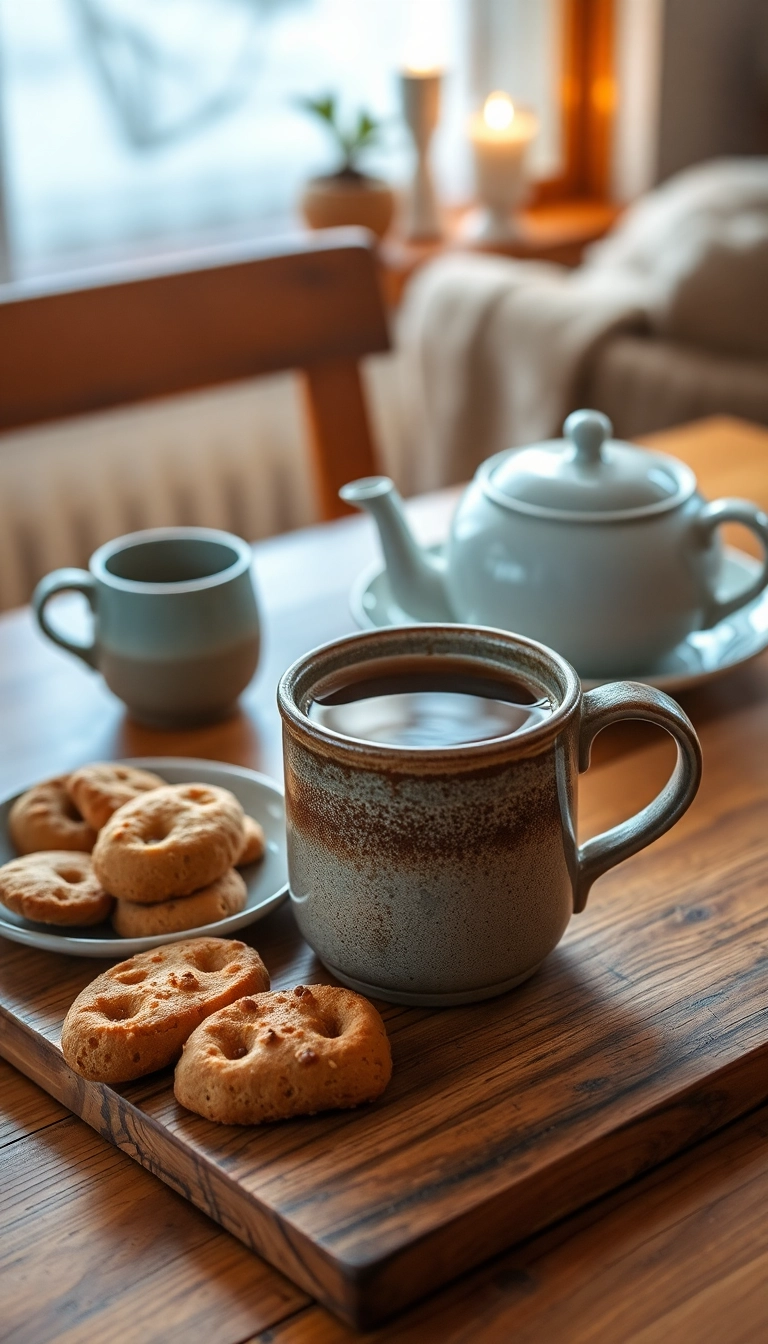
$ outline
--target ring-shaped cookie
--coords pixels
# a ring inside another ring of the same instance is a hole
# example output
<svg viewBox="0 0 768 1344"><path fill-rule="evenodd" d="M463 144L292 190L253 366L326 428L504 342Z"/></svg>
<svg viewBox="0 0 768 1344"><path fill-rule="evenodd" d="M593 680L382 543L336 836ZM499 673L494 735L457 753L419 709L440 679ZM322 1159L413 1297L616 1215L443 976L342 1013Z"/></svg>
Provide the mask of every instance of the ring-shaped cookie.
<svg viewBox="0 0 768 1344"><path fill-rule="evenodd" d="M67 781L67 791L79 812L89 825L97 831L101 829L117 809L137 796L165 785L166 781L154 773L116 762L88 764L72 772Z"/></svg>
<svg viewBox="0 0 768 1344"><path fill-rule="evenodd" d="M261 825L252 817L245 815L244 820L244 837L243 846L237 860L237 866L242 867L260 861L264 856L266 849L266 841L264 831Z"/></svg>
<svg viewBox="0 0 768 1344"><path fill-rule="evenodd" d="M90 853L96 841L96 832L81 816L67 790L69 775L62 775L37 784L17 798L10 809L8 820L9 833L17 852L22 855L43 850L47 851L64 850Z"/></svg>
<svg viewBox="0 0 768 1344"><path fill-rule="evenodd" d="M74 851L36 851L10 861L0 868L0 901L9 909L34 922L65 926L85 926L100 923L110 915L114 904L113 898L105 892L93 869L90 855Z"/></svg>
<svg viewBox="0 0 768 1344"><path fill-rule="evenodd" d="M243 810L238 800L228 790L205 784L188 783L155 789L123 805L109 820L100 832L93 853L94 868L106 890L118 898L141 904L152 904L178 896L187 896L214 881L233 866L243 846Z"/></svg>
<svg viewBox="0 0 768 1344"><path fill-rule="evenodd" d="M181 931L201 928L244 910L248 894L245 881L235 869L229 869L223 876L193 894L150 905L118 900L112 918L113 927L120 936L130 938L161 935Z"/></svg>
<svg viewBox="0 0 768 1344"><path fill-rule="evenodd" d="M214 938L184 940L139 954L102 973L79 994L68 1011L62 1028L61 1047L68 1065L87 1079L109 1082L125 1082L164 1067L176 1060L187 1036L206 1016L246 994L263 991L269 987L269 976L256 950L239 941Z"/></svg>
<svg viewBox="0 0 768 1344"><path fill-rule="evenodd" d="M330 1109L354 1107L377 1098L389 1082L392 1067L390 1047L383 1020L371 1003L349 990L323 984L249 996L210 1016L188 1038L175 1072L174 1091L180 1104L210 1120L226 1124L257 1124Z"/></svg>

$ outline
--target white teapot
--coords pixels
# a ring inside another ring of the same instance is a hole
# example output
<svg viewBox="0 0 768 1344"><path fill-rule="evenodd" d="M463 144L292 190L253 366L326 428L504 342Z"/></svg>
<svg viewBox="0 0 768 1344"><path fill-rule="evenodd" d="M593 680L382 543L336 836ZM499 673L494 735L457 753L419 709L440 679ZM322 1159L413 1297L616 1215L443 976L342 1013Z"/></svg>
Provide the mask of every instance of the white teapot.
<svg viewBox="0 0 768 1344"><path fill-rule="evenodd" d="M584 409L569 416L564 425L565 438L500 452L483 463L460 500L442 556L422 551L412 538L396 488L387 477L364 478L342 487L341 498L372 513L380 532L390 586L395 600L410 616L423 621L451 621L509 629L555 648L585 677L603 678L645 674L694 630L709 628L752 600L768 585L768 516L751 502L727 498L708 504L698 492L695 476L688 466L671 456L612 439L611 421L599 412ZM741 522L758 536L766 555L760 575L738 595L722 601L716 594L723 556L716 530L725 522Z"/></svg>

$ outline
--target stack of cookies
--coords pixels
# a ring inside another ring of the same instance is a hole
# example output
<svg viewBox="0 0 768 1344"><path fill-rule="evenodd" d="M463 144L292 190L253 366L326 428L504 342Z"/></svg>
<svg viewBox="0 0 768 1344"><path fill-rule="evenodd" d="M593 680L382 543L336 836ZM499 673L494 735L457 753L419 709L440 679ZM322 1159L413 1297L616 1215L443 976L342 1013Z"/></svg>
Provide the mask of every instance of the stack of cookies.
<svg viewBox="0 0 768 1344"><path fill-rule="evenodd" d="M139 937L201 927L244 909L247 891L242 877L236 870L249 844L242 805L227 789L195 783L161 787L139 795L116 811L99 832L92 856L94 873L105 890L117 900L112 924L122 936Z"/></svg>
<svg viewBox="0 0 768 1344"><path fill-rule="evenodd" d="M28 919L61 926L92 925L110 916L117 932L124 937L144 937L202 927L245 909L246 885L236 868L262 859L265 849L264 832L228 790L200 783L169 785L154 773L110 763L86 766L69 775L42 782L16 800L9 815L10 835L21 857L0 867L0 902Z"/></svg>

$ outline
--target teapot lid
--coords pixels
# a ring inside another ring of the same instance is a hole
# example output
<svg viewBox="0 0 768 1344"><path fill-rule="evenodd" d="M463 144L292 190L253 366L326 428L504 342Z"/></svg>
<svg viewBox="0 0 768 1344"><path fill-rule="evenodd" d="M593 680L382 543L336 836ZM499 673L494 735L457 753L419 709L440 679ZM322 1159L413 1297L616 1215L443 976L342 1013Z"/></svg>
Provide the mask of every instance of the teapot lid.
<svg viewBox="0 0 768 1344"><path fill-rule="evenodd" d="M604 414L589 409L572 412L564 423L565 439L551 440L498 454L479 470L485 491L498 503L538 516L554 515L580 521L611 521L618 516L655 514L678 506L696 490L695 476L685 464L669 456L613 439L611 421Z"/></svg>

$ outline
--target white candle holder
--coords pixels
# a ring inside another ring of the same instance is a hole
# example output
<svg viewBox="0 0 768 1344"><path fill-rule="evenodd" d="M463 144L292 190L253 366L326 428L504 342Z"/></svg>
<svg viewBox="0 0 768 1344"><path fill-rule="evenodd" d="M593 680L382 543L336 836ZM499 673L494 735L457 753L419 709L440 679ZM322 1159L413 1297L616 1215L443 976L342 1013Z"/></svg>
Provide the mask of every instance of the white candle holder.
<svg viewBox="0 0 768 1344"><path fill-rule="evenodd" d="M529 148L538 130L538 118L528 109L514 106L506 94L496 93L487 98L483 111L473 117L470 129L478 207L466 218L462 232L467 239L488 244L511 242L520 237L520 227L514 213L524 202L528 194L529 182L526 160Z"/></svg>
<svg viewBox="0 0 768 1344"><path fill-rule="evenodd" d="M430 141L439 121L442 74L438 71L405 70L400 77L403 115L413 139L417 155L416 170L405 202L404 235L410 240L429 240L442 238L440 214L429 161Z"/></svg>

